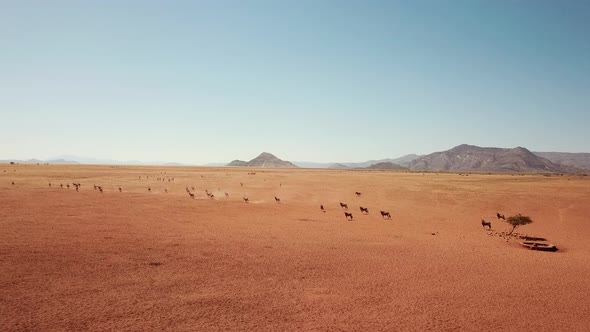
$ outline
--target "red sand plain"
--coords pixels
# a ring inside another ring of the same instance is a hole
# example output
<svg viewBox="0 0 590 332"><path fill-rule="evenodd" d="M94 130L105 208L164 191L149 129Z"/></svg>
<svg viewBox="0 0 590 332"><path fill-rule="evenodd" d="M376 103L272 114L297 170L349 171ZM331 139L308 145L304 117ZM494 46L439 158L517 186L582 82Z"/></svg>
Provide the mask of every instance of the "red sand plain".
<svg viewBox="0 0 590 332"><path fill-rule="evenodd" d="M589 331L590 327L590 178L577 176L429 174L367 171L212 168L1 164L0 169L0 331L114 330L119 331L404 331ZM509 215L520 213L530 215L535 222L516 231L546 238L561 249L556 253L530 251L481 229L481 217L491 221L494 232L510 229L495 218L496 211ZM355 221L346 221L338 202L348 202ZM82 182L80 191L59 188L60 183ZM392 220L382 220L380 209L391 211ZM195 199L190 199L184 187L195 186ZM360 215L359 205L368 207L371 215ZM174 177L174 182L156 181L159 176ZM207 199L205 188L215 194L215 200ZM93 184L102 185L104 193L93 190ZM281 205L274 202L275 195L281 198ZM241 201L246 194L252 203ZM320 212L320 203L328 212Z"/></svg>

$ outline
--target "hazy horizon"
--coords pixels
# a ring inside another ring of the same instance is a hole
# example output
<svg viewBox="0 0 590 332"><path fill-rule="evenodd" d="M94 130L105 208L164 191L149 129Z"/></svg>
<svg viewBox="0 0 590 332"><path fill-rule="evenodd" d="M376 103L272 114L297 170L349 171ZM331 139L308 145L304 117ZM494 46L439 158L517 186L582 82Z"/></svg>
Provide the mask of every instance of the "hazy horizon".
<svg viewBox="0 0 590 332"><path fill-rule="evenodd" d="M74 2L70 1L21 1L3 4L0 14L0 35L4 46L0 56L0 110L3 126L0 132L0 159L45 159L71 155L123 161L135 160L202 164L252 159L265 150L284 160L321 163L366 161L443 151L462 144L511 148L519 145L536 152L590 152L590 38L590 3L582 1L380 1L358 2L330 1L209 1L166 3L135 1Z"/></svg>

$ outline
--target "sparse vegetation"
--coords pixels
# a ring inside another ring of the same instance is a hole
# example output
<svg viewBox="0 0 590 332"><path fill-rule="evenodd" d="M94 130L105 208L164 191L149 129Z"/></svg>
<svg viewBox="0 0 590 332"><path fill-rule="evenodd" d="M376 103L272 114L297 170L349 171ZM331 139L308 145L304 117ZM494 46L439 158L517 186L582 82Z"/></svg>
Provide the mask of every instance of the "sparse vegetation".
<svg viewBox="0 0 590 332"><path fill-rule="evenodd" d="M533 222L531 218L528 216L526 216L519 214L509 217L505 220L503 220L511 225L512 225L512 229L508 235L511 235L513 232L517 227L529 224Z"/></svg>

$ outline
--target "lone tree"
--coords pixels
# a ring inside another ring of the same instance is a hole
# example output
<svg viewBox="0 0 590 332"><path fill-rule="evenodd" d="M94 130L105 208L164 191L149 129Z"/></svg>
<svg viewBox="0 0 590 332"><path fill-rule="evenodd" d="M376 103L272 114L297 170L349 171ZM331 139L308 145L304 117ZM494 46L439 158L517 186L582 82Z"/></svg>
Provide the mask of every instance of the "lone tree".
<svg viewBox="0 0 590 332"><path fill-rule="evenodd" d="M529 224L533 222L529 216L525 216L520 214L512 216L511 216L506 219L505 222L510 223L508 224L512 225L512 229L508 235L511 235L515 229L519 226L525 225Z"/></svg>

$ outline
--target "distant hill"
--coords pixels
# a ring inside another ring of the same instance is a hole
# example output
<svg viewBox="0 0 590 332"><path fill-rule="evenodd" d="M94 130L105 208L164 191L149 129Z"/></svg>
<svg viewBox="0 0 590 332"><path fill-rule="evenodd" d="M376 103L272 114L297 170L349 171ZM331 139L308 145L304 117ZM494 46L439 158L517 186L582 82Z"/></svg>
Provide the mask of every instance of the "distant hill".
<svg viewBox="0 0 590 332"><path fill-rule="evenodd" d="M330 168L331 163L320 163L316 162L300 161L292 161L293 164L299 167L304 168Z"/></svg>
<svg viewBox="0 0 590 332"><path fill-rule="evenodd" d="M254 167L267 168L296 168L297 166L292 163L288 161L284 161L269 153L264 152L255 158L247 162L239 160L235 160L226 165L229 166Z"/></svg>
<svg viewBox="0 0 590 332"><path fill-rule="evenodd" d="M80 164L76 161L61 159L55 159L53 160L48 160L45 162L52 164Z"/></svg>
<svg viewBox="0 0 590 332"><path fill-rule="evenodd" d="M329 164L329 168L338 169L346 169L350 168L350 167L344 164L339 163L335 163L330 165Z"/></svg>
<svg viewBox="0 0 590 332"><path fill-rule="evenodd" d="M525 148L519 147L510 149L487 147L481 147L463 144L446 151L437 152L417 158L409 163L409 168L413 170L436 170L459 171L477 171L500 172L538 172L561 173L574 173L579 171L579 169L554 163L544 158L537 156Z"/></svg>
<svg viewBox="0 0 590 332"><path fill-rule="evenodd" d="M386 170L408 170L408 168L397 164L392 162L381 162L369 166L364 169Z"/></svg>
<svg viewBox="0 0 590 332"><path fill-rule="evenodd" d="M553 152L532 152L536 155L549 160L554 163L567 166L573 167L584 170L590 170L590 153L575 153Z"/></svg>
<svg viewBox="0 0 590 332"><path fill-rule="evenodd" d="M242 167L247 166L248 162L240 160L233 160L233 161L226 165L227 166L231 166Z"/></svg>
<svg viewBox="0 0 590 332"><path fill-rule="evenodd" d="M11 162L29 164L34 164L39 163L39 164L43 163L56 164L80 164L76 161L60 159L52 160L44 160L34 159L22 160L10 159L8 160L0 160L0 163L7 163Z"/></svg>

